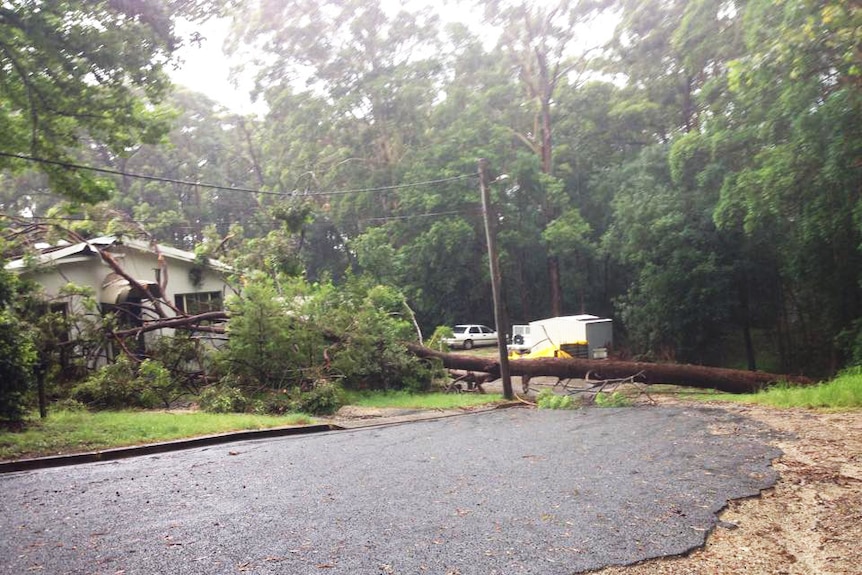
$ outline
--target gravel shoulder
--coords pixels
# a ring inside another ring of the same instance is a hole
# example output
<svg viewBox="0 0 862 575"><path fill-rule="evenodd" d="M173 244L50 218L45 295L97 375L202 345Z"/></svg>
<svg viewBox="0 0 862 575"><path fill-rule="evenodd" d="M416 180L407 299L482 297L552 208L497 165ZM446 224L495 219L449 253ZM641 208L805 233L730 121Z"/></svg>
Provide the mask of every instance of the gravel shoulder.
<svg viewBox="0 0 862 575"><path fill-rule="evenodd" d="M842 575L862 573L862 466L862 411L835 413L825 413L802 409L780 410L766 407L712 402L709 407L719 407L765 424L777 432L774 444L785 454L773 463L780 477L775 487L762 493L760 497L731 502L720 517L721 523L708 538L705 546L684 557L658 559L627 567L612 567L596 571L595 575L731 574L772 575ZM659 404L686 404L671 398L658 398ZM714 429L715 434L733 434L735 429Z"/></svg>

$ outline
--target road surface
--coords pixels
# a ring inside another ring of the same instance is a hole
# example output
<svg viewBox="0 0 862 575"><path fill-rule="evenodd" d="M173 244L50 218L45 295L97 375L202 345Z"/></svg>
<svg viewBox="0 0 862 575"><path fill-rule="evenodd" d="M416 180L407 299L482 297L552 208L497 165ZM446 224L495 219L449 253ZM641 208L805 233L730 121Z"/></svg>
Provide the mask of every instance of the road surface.
<svg viewBox="0 0 862 575"><path fill-rule="evenodd" d="M477 575L530 573L547 575L576 573L613 564L626 564L657 556L682 553L702 544L727 500L754 495L777 480L769 462L780 454L767 444L769 431L743 418L710 408L639 407L566 411L510 409L436 420L286 438L250 441L108 462L0 475L0 573L175 574L253 573L258 574L402 574Z"/></svg>

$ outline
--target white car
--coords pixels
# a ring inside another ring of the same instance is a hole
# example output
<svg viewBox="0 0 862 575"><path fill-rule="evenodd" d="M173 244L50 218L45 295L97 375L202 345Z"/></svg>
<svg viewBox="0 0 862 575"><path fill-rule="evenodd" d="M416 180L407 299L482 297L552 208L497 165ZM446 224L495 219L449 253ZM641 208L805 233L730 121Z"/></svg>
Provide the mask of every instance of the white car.
<svg viewBox="0 0 862 575"><path fill-rule="evenodd" d="M454 335L450 338L444 338L443 341L448 347L459 347L466 350L472 349L474 346L491 345L496 345L498 342L497 332L493 329L484 325L472 324L462 324L454 326L453 330Z"/></svg>

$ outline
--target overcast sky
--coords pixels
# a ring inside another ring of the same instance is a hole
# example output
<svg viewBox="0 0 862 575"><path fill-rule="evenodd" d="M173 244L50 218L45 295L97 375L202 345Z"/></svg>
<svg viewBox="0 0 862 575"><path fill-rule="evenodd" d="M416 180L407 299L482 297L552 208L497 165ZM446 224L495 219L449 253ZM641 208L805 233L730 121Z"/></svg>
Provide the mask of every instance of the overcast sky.
<svg viewBox="0 0 862 575"><path fill-rule="evenodd" d="M190 23L182 20L177 22L176 31L179 36L187 39L195 31L205 39L198 45L187 45L177 53L183 62L179 70L171 70L170 74L174 82L207 96L237 113L248 114L254 113L263 114L267 108L261 102L253 103L249 95L252 85L251 78L242 79L239 87L234 86L229 79L231 63L223 53L222 47L230 27L230 19L216 19L203 23ZM434 5L443 12L443 18L450 21L478 21L465 12L463 5L459 7L458 3L435 3ZM607 20L591 26L590 31L598 34L602 40L608 39L612 26L612 20ZM389 0L395 9L403 7L404 0ZM425 0L415 0L420 3ZM598 44L598 40L591 43Z"/></svg>
<svg viewBox="0 0 862 575"><path fill-rule="evenodd" d="M170 74L174 82L206 95L237 113L247 113L260 112L265 108L260 104L253 105L249 96L251 85L247 81L244 86L236 87L229 81L230 63L221 48L230 26L230 19L219 19L200 24L194 24L184 21L177 22L177 32L180 37L187 38L196 31L205 39L198 45L186 45L177 53L182 61L181 69L171 70Z"/></svg>

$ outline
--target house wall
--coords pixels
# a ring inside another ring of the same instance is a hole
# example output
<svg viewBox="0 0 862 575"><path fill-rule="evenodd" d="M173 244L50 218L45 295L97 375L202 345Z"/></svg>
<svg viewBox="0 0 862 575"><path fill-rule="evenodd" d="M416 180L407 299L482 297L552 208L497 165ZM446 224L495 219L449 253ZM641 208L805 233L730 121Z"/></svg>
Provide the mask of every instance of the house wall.
<svg viewBox="0 0 862 575"><path fill-rule="evenodd" d="M111 270L95 258L85 256L72 259L62 265L31 269L22 273L23 277L34 280L43 287L44 292L51 297L58 295L61 289L69 283L92 288L97 296L101 280Z"/></svg>
<svg viewBox="0 0 862 575"><path fill-rule="evenodd" d="M171 258L165 258L167 266L167 283L164 296L167 300L173 303L177 294L220 292L225 296L231 291L221 274L207 268L202 268L201 281L198 285L193 284L190 273L196 264ZM158 259L156 255L118 246L110 250L118 262L127 273L138 280L157 281ZM106 274L113 271L108 267Z"/></svg>
<svg viewBox="0 0 862 575"><path fill-rule="evenodd" d="M26 270L21 275L40 284L48 297L56 298L63 287L70 283L91 288L96 299L102 303L102 288L106 277L114 271L96 255L88 255L73 258L69 258L48 267L39 267ZM167 282L164 297L173 304L177 294L220 292L225 297L232 291L220 274L208 268L202 270L200 284L194 285L189 272L195 267L193 263L167 258ZM155 255L129 250L113 253L116 260L126 273L138 280L152 282L157 281L158 260ZM174 315L170 309L165 311L170 315Z"/></svg>

